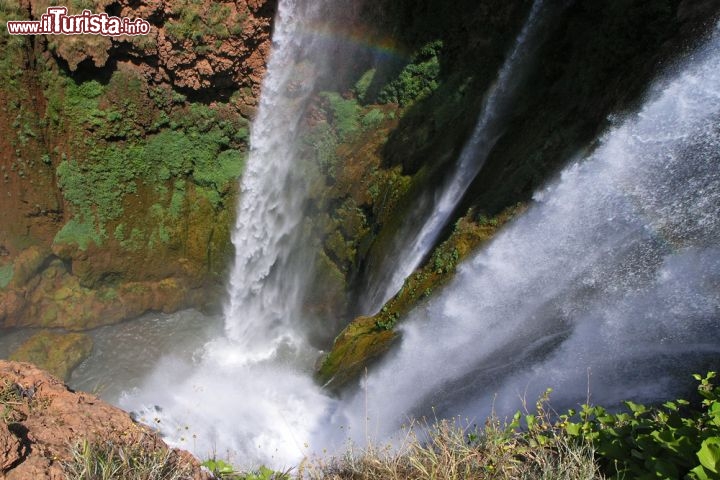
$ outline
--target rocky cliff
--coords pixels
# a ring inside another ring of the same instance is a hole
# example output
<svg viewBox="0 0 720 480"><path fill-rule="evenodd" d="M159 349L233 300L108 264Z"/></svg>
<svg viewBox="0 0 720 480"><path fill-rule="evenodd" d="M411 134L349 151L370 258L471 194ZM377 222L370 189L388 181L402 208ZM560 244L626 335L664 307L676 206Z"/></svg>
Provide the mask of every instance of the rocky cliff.
<svg viewBox="0 0 720 480"><path fill-rule="evenodd" d="M0 90L0 234L0 323L6 326L24 325L84 329L133 317L147 310L172 311L182 307L205 304L219 284L231 254L229 239L239 177L247 148L248 126L256 105L269 48L274 2L259 0L224 2L178 0L141 2L100 0L69 2L70 14L86 9L116 16L147 19L152 26L150 35L133 37L63 36L12 37L3 32L0 43L4 52L0 73L3 86ZM40 18L51 1L5 1L0 8L0 21Z"/></svg>
<svg viewBox="0 0 720 480"><path fill-rule="evenodd" d="M135 456L131 461L143 462L152 461L155 468L171 470L183 475L176 478L201 479L210 478L191 455L185 452L168 448L159 436L147 427L139 425L126 413L105 403L92 394L73 392L57 379L29 364L0 361L0 405L3 411L0 421L0 477L9 480L43 479L62 480L73 477L72 473L82 471L84 461L93 461L88 452L96 448L104 449L110 445L116 455ZM141 471L138 465L135 474Z"/></svg>

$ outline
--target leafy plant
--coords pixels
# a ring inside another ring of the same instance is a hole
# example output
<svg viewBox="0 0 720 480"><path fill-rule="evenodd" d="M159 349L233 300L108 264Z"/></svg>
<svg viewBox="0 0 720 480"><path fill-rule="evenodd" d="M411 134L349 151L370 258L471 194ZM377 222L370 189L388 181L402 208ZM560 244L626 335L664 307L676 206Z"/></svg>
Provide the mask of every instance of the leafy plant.
<svg viewBox="0 0 720 480"><path fill-rule="evenodd" d="M629 412L609 413L603 407L583 405L579 413L580 422L567 421L576 413L572 411L560 421L566 421L565 431L571 436L592 444L600 456L602 465L609 472L615 471L618 477L642 479L659 478L685 478L703 480L720 478L720 389L712 383L717 373L711 372L705 376L693 375L699 381L698 394L703 398L700 410L693 409L688 401L681 399L651 407L631 402L625 402Z"/></svg>
<svg viewBox="0 0 720 480"><path fill-rule="evenodd" d="M383 88L378 95L378 100L382 103L396 103L402 106L406 106L431 94L439 86L440 64L439 56L442 50L443 44L440 39L427 44L418 51L414 56L411 63L404 68L397 77Z"/></svg>
<svg viewBox="0 0 720 480"><path fill-rule="evenodd" d="M232 465L225 461L213 458L203 462L202 466L206 467L217 478L224 480L290 480L289 472L278 472L263 466L251 472L240 473L236 471Z"/></svg>

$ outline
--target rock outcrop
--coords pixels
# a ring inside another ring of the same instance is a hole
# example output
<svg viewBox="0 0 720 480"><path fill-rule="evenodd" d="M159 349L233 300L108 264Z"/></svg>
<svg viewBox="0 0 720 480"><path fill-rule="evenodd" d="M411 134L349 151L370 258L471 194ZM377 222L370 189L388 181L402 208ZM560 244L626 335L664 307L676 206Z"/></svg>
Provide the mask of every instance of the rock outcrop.
<svg viewBox="0 0 720 480"><path fill-rule="evenodd" d="M207 479L211 477L201 469L197 460L188 453L180 450L171 450L158 435L146 427L138 424L126 413L103 402L93 395L69 390L61 381L30 364L0 361L0 403L3 409L3 416L0 422L0 477L9 480L61 480L66 478L67 465L73 460L72 449L83 442L92 445L112 445L120 450L153 452L172 463L174 468L185 471L188 479Z"/></svg>
<svg viewBox="0 0 720 480"><path fill-rule="evenodd" d="M270 45L271 26L276 6L274 0L244 0L231 2L98 0L68 3L69 13L79 13L81 6L97 13L147 20L152 25L149 36L104 37L95 35L0 36L0 47L5 52L0 71L0 183L0 325L56 327L79 331L132 318L150 310L170 312L183 308L213 305L232 253L230 233L237 196L237 183L247 150L248 124L254 114ZM0 25L9 20L38 19L53 2L46 0L10 0L0 10Z"/></svg>

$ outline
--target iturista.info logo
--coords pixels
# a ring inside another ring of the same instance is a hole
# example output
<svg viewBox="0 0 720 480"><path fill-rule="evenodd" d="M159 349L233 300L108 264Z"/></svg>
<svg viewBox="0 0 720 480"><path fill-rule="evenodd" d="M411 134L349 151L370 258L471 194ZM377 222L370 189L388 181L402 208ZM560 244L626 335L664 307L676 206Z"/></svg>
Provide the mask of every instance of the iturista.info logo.
<svg viewBox="0 0 720 480"><path fill-rule="evenodd" d="M12 35L75 35L90 34L107 36L136 35L147 35L150 31L150 25L145 19L132 19L125 17L110 16L106 13L95 14L88 10L76 15L69 15L66 6L54 6L47 9L46 13L42 14L39 20L29 20L7 21L7 32Z"/></svg>

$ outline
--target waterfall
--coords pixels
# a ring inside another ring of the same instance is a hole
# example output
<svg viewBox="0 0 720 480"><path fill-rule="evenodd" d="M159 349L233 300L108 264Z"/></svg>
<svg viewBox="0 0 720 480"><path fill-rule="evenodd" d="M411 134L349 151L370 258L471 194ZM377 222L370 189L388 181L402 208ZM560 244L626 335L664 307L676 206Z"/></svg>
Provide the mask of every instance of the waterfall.
<svg viewBox="0 0 720 480"><path fill-rule="evenodd" d="M191 450L201 458L217 457L250 468L265 464L280 468L295 464L306 452L310 434L332 402L313 381L312 372L319 353L307 343L301 310L303 290L312 271L300 234L306 188L297 154L305 108L327 74L338 75L338 64L345 58L358 59L321 32L334 12L347 16L349 12L339 2L280 0L273 36L273 49L264 81L258 115L253 124L249 160L243 176L236 227L232 237L236 256L229 283L229 299L224 309L225 335L210 342L188 363L176 358L165 358L146 381L146 386L124 396L119 403L125 408L137 412L141 420L158 428L170 444Z"/></svg>
<svg viewBox="0 0 720 480"><path fill-rule="evenodd" d="M282 342L294 343L298 338L294 320L297 316L302 276L307 269L297 264L297 227L302 215L302 202L305 196L303 185L293 170L296 159L295 143L306 100L313 90L316 73L307 62L302 63L301 49L313 50L312 39L303 34L300 28L318 14L311 9L319 7L321 2L300 2L289 0L280 3L273 36L273 50L264 80L258 115L253 124L250 141L251 149L248 164L242 180L239 210L232 239L237 254L229 282L229 301L224 310L227 335L242 347L241 354L248 362L270 357Z"/></svg>
<svg viewBox="0 0 720 480"><path fill-rule="evenodd" d="M435 245L442 230L447 224L454 210L481 168L503 130L507 115L512 106L514 94L542 29L543 21L543 0L535 0L524 25L490 89L486 94L478 120L470 138L461 151L454 173L442 186L438 193L433 192L420 199L414 210L403 222L390 248L385 252L379 268L369 274L360 303L366 313L375 313L400 290L406 278L416 269L427 254Z"/></svg>
<svg viewBox="0 0 720 480"><path fill-rule="evenodd" d="M416 310L401 328L403 341L368 377L360 393L347 401L334 420L362 432L369 416L370 434L384 438L412 415L465 416L480 423L493 408L502 416L521 408L521 397L532 404L547 387L554 388L555 407L573 407L591 397L591 401L612 405L624 399L656 400L683 393L677 388L690 374L720 367L720 92L720 27L706 46L693 54L688 63L653 88L639 112L620 121L603 136L594 152L567 167L556 182L537 194L529 211L510 225L491 244L461 266L453 282L425 306Z"/></svg>

